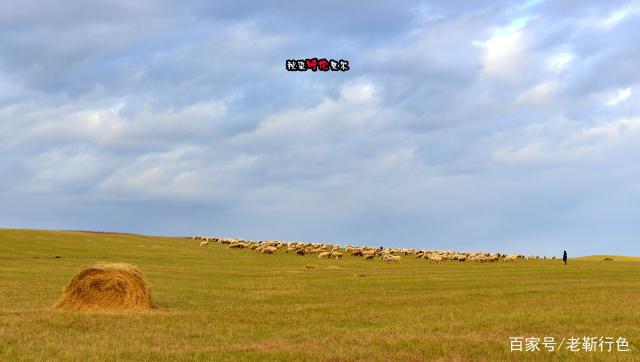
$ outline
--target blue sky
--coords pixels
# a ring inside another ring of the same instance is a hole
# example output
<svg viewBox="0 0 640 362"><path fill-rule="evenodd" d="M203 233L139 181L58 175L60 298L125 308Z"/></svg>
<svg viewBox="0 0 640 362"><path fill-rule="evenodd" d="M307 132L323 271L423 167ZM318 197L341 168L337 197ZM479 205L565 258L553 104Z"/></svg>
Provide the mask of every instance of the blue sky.
<svg viewBox="0 0 640 362"><path fill-rule="evenodd" d="M81 1L2 1L0 28L0 227L107 230L165 235L209 234L250 238L513 252L553 255L567 249L573 256L600 253L640 255L640 67L640 1L545 1L339 2L140 1ZM348 59L350 72L285 72L285 60L308 57Z"/></svg>

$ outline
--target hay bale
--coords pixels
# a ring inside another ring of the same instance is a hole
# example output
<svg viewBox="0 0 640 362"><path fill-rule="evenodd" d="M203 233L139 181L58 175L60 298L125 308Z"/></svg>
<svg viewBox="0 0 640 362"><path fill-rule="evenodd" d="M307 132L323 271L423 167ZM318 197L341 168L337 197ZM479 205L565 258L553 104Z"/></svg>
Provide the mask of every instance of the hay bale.
<svg viewBox="0 0 640 362"><path fill-rule="evenodd" d="M153 308L151 300L150 288L144 277L143 273L135 266L123 263L100 263L80 271L70 282L66 287L62 297L57 304L56 308L76 310L91 309L142 310Z"/></svg>

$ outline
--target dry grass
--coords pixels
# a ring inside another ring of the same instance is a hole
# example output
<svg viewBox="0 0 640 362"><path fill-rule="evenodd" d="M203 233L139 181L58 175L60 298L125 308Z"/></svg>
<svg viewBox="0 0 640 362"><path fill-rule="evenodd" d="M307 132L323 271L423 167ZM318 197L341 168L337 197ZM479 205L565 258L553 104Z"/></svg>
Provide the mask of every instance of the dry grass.
<svg viewBox="0 0 640 362"><path fill-rule="evenodd" d="M627 261L640 262L640 257L632 256L609 255L589 255L591 256L586 256L574 258L574 260L593 261L604 261L607 259L611 259L614 261Z"/></svg>
<svg viewBox="0 0 640 362"><path fill-rule="evenodd" d="M159 361L192 360L325 360L459 360L488 361L511 360L639 360L637 345L640 335L640 262L571 260L566 267L560 261L538 260L493 264L446 263L434 264L406 257L398 264L368 262L347 256L340 260L282 254L264 255L247 250L229 250L215 243L206 248L197 247L199 242L184 238L163 238L128 235L0 229L0 361L110 360ZM115 260L138 265L153 287L154 303L160 307L149 312L67 312L51 308L81 265L89 265L99 260ZM557 337L588 336L625 336L631 343L632 352L612 354L557 352L509 353L509 336L553 336Z"/></svg>
<svg viewBox="0 0 640 362"><path fill-rule="evenodd" d="M99 263L82 270L70 281L56 307L61 309L74 310L85 310L89 309L98 310L146 310L152 308L150 288L142 273L137 267L124 263Z"/></svg>

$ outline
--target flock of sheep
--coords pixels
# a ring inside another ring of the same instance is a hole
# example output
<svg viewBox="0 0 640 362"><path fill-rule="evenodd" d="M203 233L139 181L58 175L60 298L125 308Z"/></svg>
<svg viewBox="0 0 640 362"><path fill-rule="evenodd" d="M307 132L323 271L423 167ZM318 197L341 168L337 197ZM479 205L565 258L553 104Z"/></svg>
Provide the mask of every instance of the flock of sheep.
<svg viewBox="0 0 640 362"><path fill-rule="evenodd" d="M291 253L299 255L314 254L321 258L330 258L341 259L347 253L354 257L360 257L364 260L370 260L377 259L381 261L392 263L400 262L402 255L423 259L436 263L450 260L461 262L477 262L481 263L502 261L509 262L519 259L540 259L540 256L527 256L519 254L511 254L472 252L459 252L444 250L425 250L409 248L390 248L367 246L360 246L344 245L344 253L340 251L340 246L336 244L321 243L289 242L277 240L254 241L232 238L226 238L202 236L192 236L193 240L201 240L200 246L205 247L214 242L228 245L227 249L249 249L264 254L272 254L282 250L286 253Z"/></svg>

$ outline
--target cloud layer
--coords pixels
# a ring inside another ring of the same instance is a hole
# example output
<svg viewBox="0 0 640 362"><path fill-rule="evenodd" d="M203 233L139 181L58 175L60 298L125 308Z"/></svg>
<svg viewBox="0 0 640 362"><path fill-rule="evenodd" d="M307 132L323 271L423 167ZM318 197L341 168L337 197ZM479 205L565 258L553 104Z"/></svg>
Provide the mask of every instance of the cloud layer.
<svg viewBox="0 0 640 362"><path fill-rule="evenodd" d="M371 2L365 7L330 1L304 6L294 2L212 2L104 1L89 6L72 1L47 7L36 1L10 4L0 18L0 226L17 227L112 230L172 235L213 234L262 239L307 240L458 249L513 251L552 255L567 249L571 254L612 253L639 255L640 170L635 156L640 155L640 33L640 3L527 1L518 3L495 1L459 2ZM350 72L285 72L285 60L309 57L349 59Z"/></svg>

